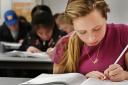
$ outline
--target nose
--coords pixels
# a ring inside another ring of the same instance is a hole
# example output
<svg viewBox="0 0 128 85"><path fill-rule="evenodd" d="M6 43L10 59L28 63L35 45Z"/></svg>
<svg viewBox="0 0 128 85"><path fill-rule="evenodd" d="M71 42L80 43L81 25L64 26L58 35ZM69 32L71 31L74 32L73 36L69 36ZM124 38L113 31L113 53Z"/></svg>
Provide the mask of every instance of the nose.
<svg viewBox="0 0 128 85"><path fill-rule="evenodd" d="M96 42L96 36L94 35L89 35L87 39L88 43L92 44Z"/></svg>
<svg viewBox="0 0 128 85"><path fill-rule="evenodd" d="M42 37L44 40L48 40L49 38L48 34L43 34Z"/></svg>
<svg viewBox="0 0 128 85"><path fill-rule="evenodd" d="M45 38L47 38L47 34L45 34L41 35Z"/></svg>

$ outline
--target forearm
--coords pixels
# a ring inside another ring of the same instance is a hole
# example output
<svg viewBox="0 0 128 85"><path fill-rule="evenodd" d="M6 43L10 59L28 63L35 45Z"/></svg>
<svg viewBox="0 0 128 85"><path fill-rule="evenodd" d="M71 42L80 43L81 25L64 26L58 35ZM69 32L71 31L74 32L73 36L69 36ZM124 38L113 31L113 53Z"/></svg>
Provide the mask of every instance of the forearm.
<svg viewBox="0 0 128 85"><path fill-rule="evenodd" d="M64 66L58 64L54 64L53 67L53 74L59 74L64 73Z"/></svg>

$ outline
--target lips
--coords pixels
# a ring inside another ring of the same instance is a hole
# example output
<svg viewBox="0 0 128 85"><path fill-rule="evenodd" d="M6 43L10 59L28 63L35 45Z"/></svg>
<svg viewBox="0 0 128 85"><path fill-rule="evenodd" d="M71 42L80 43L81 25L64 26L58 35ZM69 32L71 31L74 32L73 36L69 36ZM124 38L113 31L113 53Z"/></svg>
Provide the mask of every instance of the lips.
<svg viewBox="0 0 128 85"><path fill-rule="evenodd" d="M98 44L98 41L93 43L88 43L89 46L94 46Z"/></svg>

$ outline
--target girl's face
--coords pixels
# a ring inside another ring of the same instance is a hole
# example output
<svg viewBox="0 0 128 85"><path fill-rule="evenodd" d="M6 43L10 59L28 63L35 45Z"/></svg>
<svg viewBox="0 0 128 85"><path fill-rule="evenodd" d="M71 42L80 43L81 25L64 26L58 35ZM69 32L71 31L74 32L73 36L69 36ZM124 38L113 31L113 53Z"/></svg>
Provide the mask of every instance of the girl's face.
<svg viewBox="0 0 128 85"><path fill-rule="evenodd" d="M90 46L94 46L100 43L103 38L104 38L106 31L106 19L102 16L100 12L96 10L93 11L89 14L85 16L77 18L73 20L74 28L76 32L79 37L86 45Z"/></svg>
<svg viewBox="0 0 128 85"><path fill-rule="evenodd" d="M38 37L39 37L43 40L50 40L52 36L53 32L53 30L49 28L45 28L41 26L37 31L37 33Z"/></svg>
<svg viewBox="0 0 128 85"><path fill-rule="evenodd" d="M66 32L67 33L69 33L73 31L74 29L72 25L64 23L60 23L59 25L60 29Z"/></svg>
<svg viewBox="0 0 128 85"><path fill-rule="evenodd" d="M13 24L7 27L11 28L9 29L13 31L18 31L18 22L14 24Z"/></svg>

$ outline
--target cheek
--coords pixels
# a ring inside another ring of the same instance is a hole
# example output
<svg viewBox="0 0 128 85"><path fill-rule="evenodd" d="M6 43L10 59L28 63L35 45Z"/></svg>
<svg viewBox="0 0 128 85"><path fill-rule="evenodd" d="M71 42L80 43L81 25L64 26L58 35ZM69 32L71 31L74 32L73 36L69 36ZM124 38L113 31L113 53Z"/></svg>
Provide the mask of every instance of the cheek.
<svg viewBox="0 0 128 85"><path fill-rule="evenodd" d="M48 31L50 32L46 32L47 36L51 37L53 33L53 31Z"/></svg>
<svg viewBox="0 0 128 85"><path fill-rule="evenodd" d="M42 34L38 34L39 37L43 40L49 40L51 38L51 34L49 33L46 33Z"/></svg>
<svg viewBox="0 0 128 85"><path fill-rule="evenodd" d="M35 33L39 36L37 37L43 38L44 34L43 33L39 33L39 31L38 31Z"/></svg>
<svg viewBox="0 0 128 85"><path fill-rule="evenodd" d="M42 35L38 33L37 32L38 37L42 38L44 36Z"/></svg>
<svg viewBox="0 0 128 85"><path fill-rule="evenodd" d="M105 35L105 30L103 30L95 34L96 38L97 43L98 42L101 42L103 39Z"/></svg>
<svg viewBox="0 0 128 85"><path fill-rule="evenodd" d="M103 38L105 36L105 32L101 31L103 32L98 32L93 34L94 38L95 36L94 41L100 42ZM83 35L77 34L82 41L86 43L88 43L88 35L84 34Z"/></svg>
<svg viewBox="0 0 128 85"><path fill-rule="evenodd" d="M100 39L101 41L104 37L106 32L106 29L105 29L101 31L98 36Z"/></svg>
<svg viewBox="0 0 128 85"><path fill-rule="evenodd" d="M87 41L86 36L87 35L83 35L77 34L80 39L84 42L86 42Z"/></svg>

